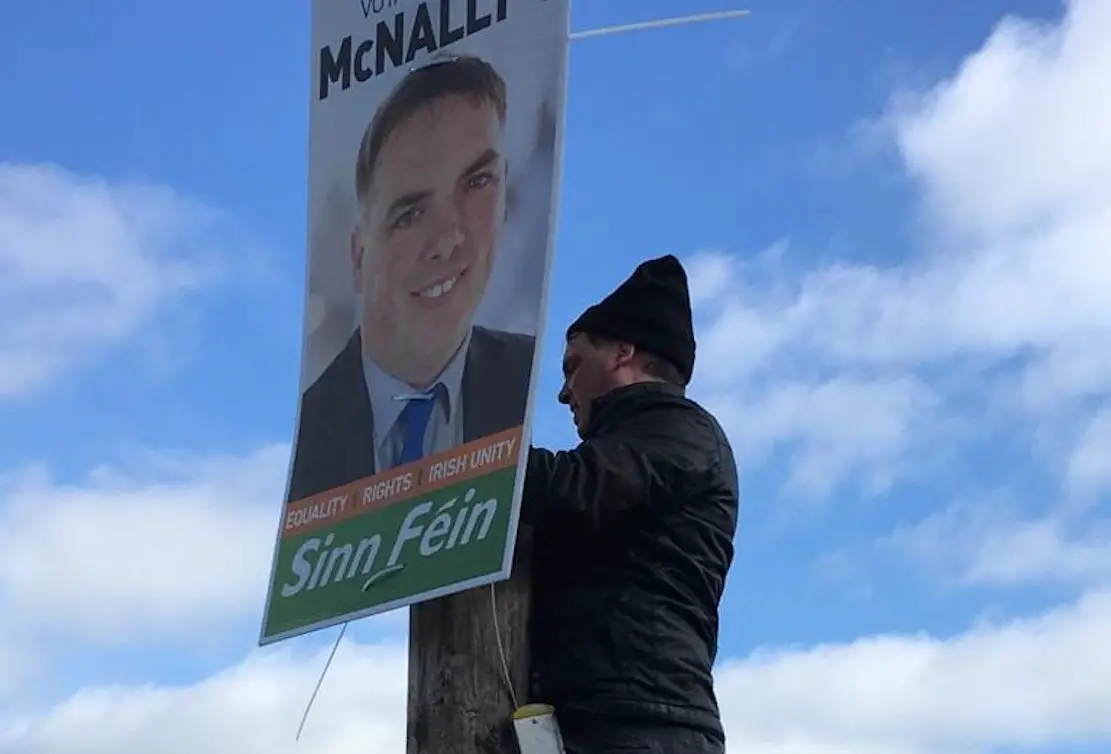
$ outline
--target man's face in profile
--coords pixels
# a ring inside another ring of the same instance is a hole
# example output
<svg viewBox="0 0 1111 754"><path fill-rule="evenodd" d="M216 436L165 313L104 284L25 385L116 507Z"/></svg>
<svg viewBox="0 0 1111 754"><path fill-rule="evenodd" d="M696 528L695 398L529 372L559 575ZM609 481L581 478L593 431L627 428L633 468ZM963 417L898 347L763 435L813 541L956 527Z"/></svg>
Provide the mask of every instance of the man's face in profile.
<svg viewBox="0 0 1111 754"><path fill-rule="evenodd" d="M427 104L400 122L385 141L374 168L370 189L361 209L362 221L353 238L354 274L363 299L363 337L369 354L385 368L412 382L434 378L450 358L465 335L488 282L505 213L506 164L502 153L503 126L492 104L453 94Z"/></svg>
<svg viewBox="0 0 1111 754"><path fill-rule="evenodd" d="M604 341L595 342L579 332L567 340L562 365L564 380L558 394L559 402L569 406L576 427L581 437L590 422L592 405L595 400L622 384L620 373L631 361L634 350L629 344Z"/></svg>

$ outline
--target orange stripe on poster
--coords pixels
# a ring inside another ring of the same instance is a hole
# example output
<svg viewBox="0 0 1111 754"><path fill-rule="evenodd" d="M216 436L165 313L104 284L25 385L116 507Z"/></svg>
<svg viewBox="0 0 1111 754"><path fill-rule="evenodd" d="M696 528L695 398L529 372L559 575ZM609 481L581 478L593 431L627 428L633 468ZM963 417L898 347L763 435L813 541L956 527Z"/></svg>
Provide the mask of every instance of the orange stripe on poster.
<svg viewBox="0 0 1111 754"><path fill-rule="evenodd" d="M470 442L419 461L287 504L283 514L283 539L310 531L405 500L411 499L466 480L516 465L524 426L514 428Z"/></svg>

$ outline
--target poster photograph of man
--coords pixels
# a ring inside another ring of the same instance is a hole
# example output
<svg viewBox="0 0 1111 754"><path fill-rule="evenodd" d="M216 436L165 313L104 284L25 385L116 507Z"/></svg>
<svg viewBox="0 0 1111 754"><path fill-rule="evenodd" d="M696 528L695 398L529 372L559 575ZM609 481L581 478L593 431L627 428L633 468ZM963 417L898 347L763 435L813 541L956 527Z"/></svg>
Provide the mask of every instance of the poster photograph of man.
<svg viewBox="0 0 1111 754"><path fill-rule="evenodd" d="M560 71L531 62L527 39L506 45L512 11L499 38L478 35L344 90L334 86L327 98L314 103L310 153L310 203L309 296L301 398L286 502L299 501L525 424L552 224Z"/></svg>

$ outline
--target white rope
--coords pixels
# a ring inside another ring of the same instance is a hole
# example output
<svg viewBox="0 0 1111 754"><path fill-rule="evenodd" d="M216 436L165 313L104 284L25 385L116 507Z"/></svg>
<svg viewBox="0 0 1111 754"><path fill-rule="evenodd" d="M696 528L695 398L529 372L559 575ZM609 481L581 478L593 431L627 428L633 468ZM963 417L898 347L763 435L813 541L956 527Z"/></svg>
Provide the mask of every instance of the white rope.
<svg viewBox="0 0 1111 754"><path fill-rule="evenodd" d="M495 584L490 584L490 590L491 616L495 633L495 639L503 674L514 709L519 708L519 703L509 666L500 628L500 618L496 600ZM348 623L344 622L332 646L324 666L302 715L295 737L296 742L300 740L312 708L346 631Z"/></svg>
<svg viewBox="0 0 1111 754"><path fill-rule="evenodd" d="M670 27L726 19L743 17L749 15L749 10L735 10L707 13L650 21L625 24L569 33L569 40L577 40L646 29Z"/></svg>
<svg viewBox="0 0 1111 754"><path fill-rule="evenodd" d="M349 623L345 622L335 640L319 678L305 708L296 733L295 741L299 741L314 703L346 631L348 624Z"/></svg>
<svg viewBox="0 0 1111 754"><path fill-rule="evenodd" d="M492 618L495 635L496 645L499 653L503 674L514 710L519 709L519 704L514 683L510 671L504 644L502 639L499 625L500 619L496 598L495 584L491 583L489 587L490 591Z"/></svg>

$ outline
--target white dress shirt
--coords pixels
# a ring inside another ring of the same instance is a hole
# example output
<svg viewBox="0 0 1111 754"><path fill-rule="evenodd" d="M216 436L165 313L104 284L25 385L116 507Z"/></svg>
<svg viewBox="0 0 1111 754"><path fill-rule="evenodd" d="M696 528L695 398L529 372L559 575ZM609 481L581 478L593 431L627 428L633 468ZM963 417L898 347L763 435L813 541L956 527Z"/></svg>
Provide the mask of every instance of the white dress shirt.
<svg viewBox="0 0 1111 754"><path fill-rule="evenodd" d="M384 371L364 355L363 360L365 382L372 407L374 444L376 452L375 467L378 473L395 467L404 442L404 428L399 425L398 420L410 396L427 391L418 390ZM445 368L430 385L442 383L446 389L437 391L438 399L424 436L424 456L454 448L463 443L463 430L462 381L470 335L470 331Z"/></svg>

